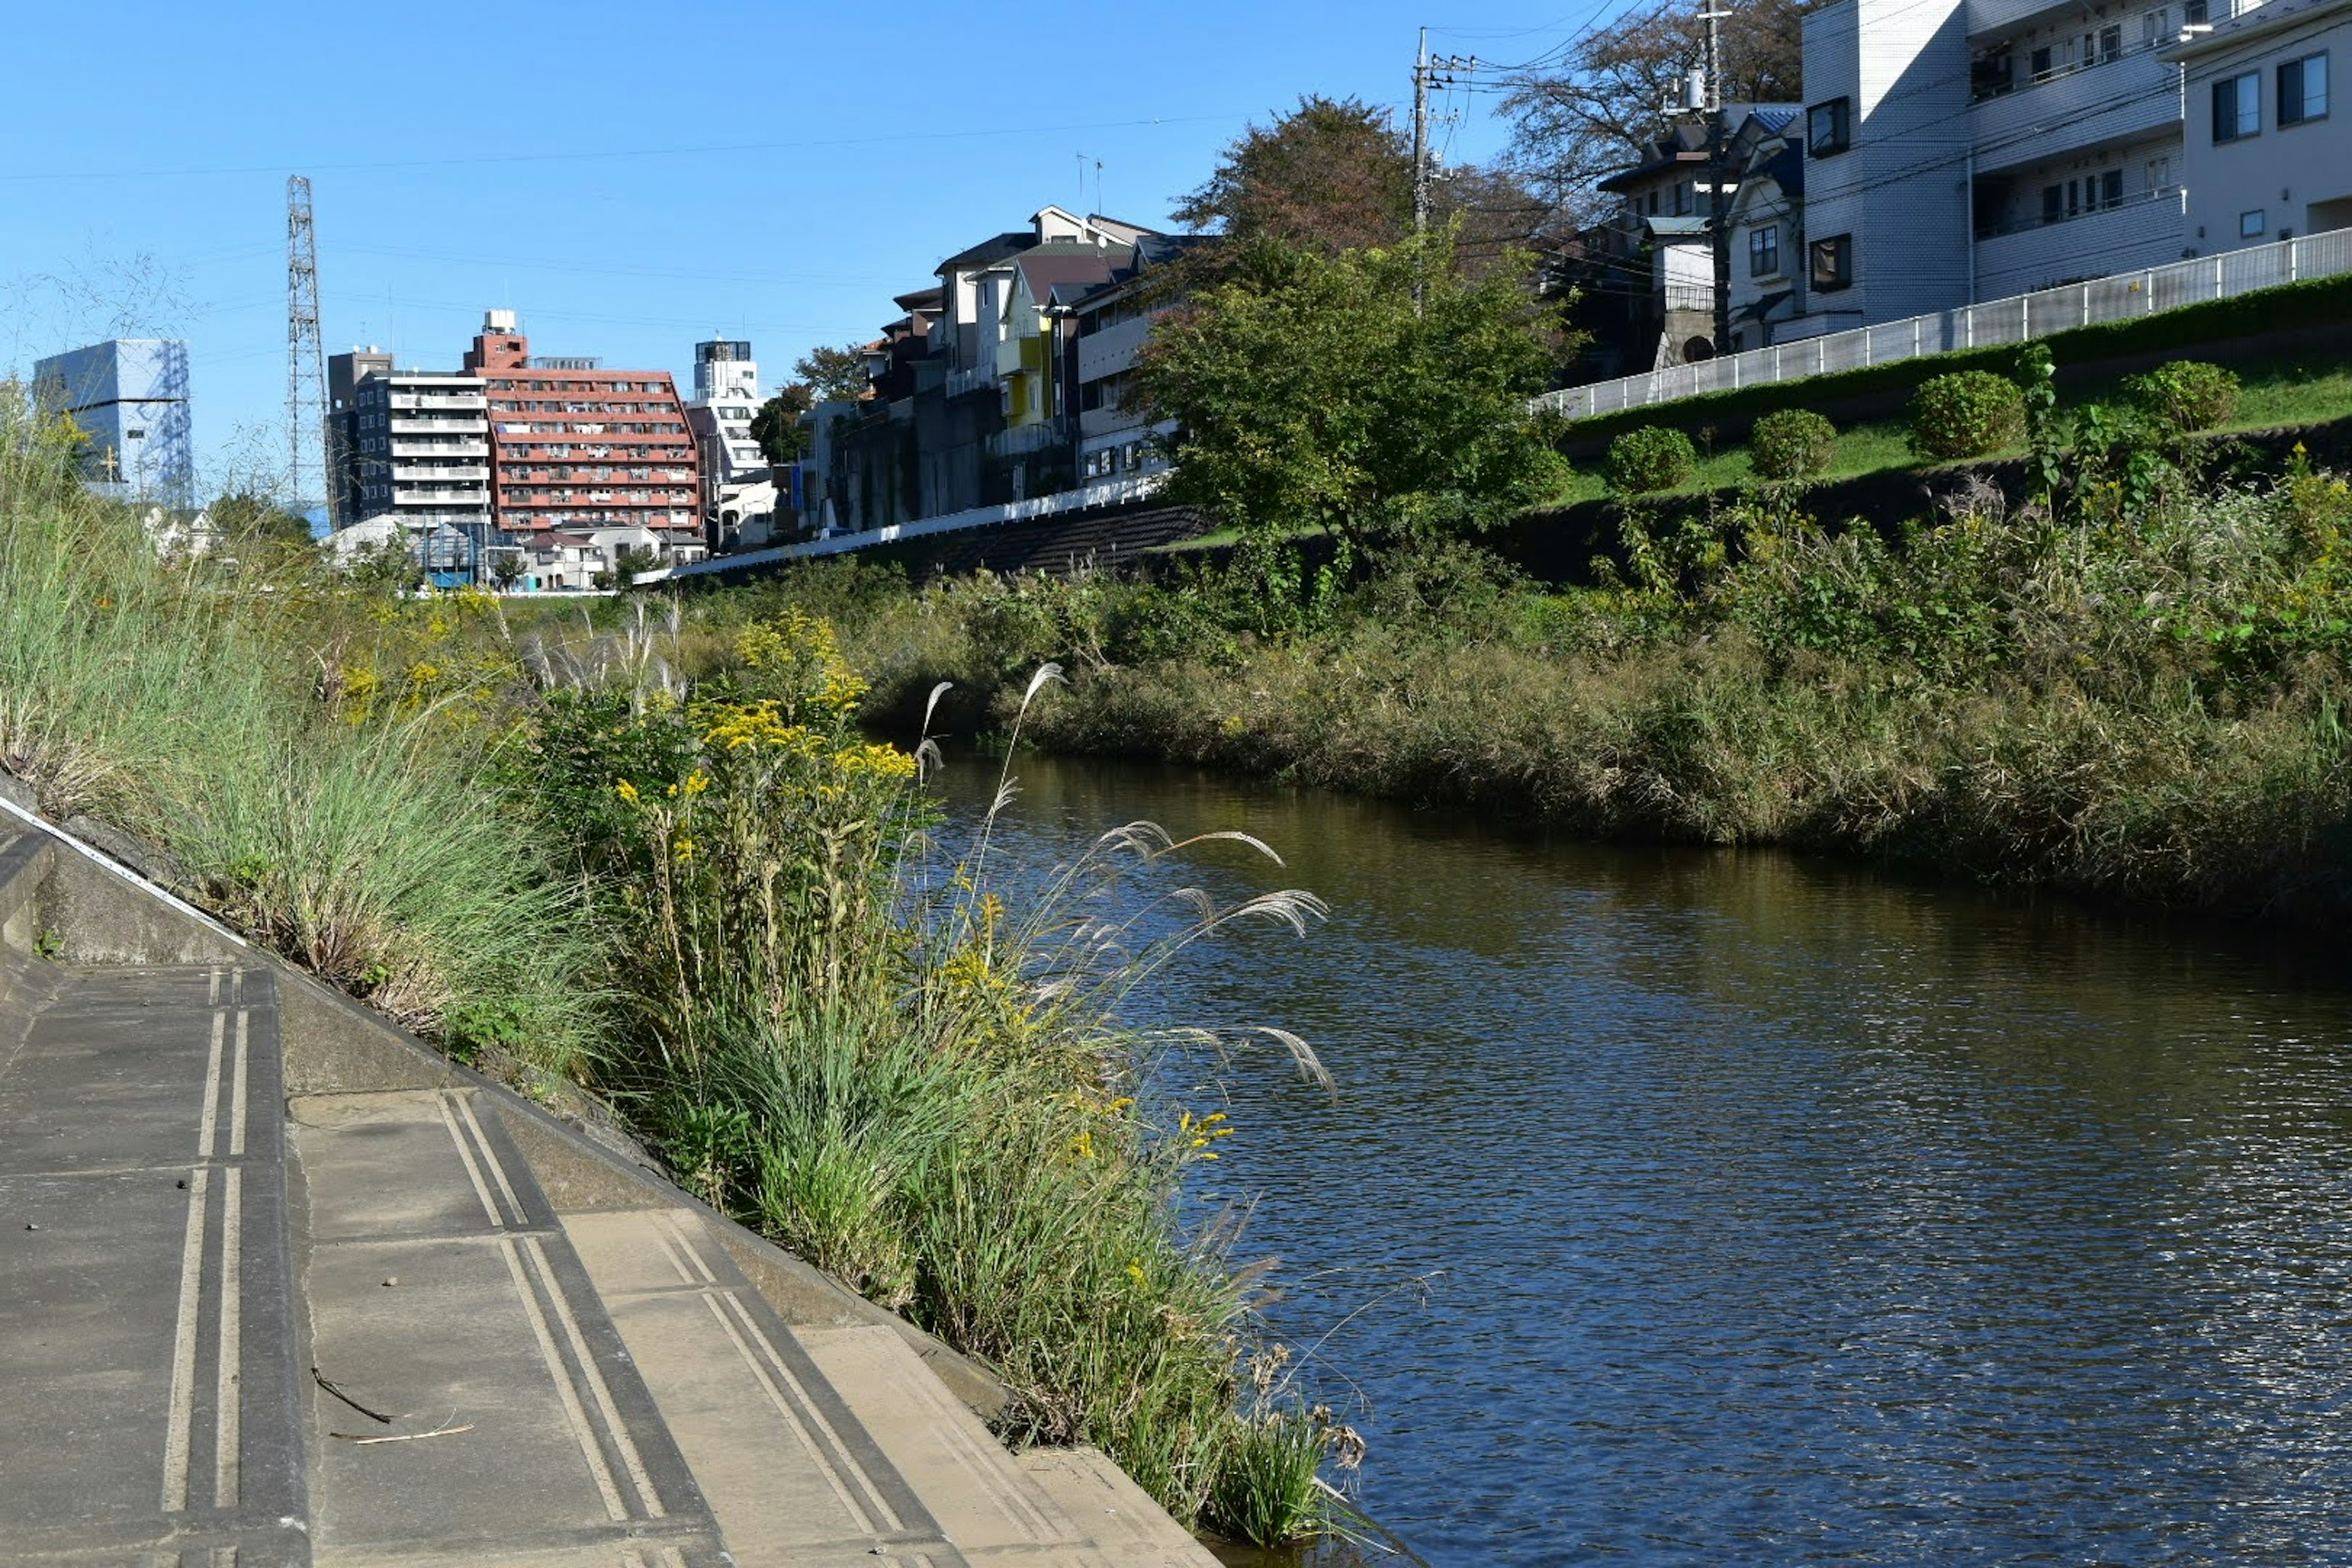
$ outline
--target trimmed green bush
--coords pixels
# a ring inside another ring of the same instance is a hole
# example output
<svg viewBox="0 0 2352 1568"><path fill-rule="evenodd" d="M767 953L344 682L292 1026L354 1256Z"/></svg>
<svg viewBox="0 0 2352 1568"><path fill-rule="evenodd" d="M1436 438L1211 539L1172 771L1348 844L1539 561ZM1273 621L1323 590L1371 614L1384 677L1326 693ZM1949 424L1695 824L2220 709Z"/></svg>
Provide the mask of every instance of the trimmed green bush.
<svg viewBox="0 0 2352 1568"><path fill-rule="evenodd" d="M1612 442L1607 458L1607 480L1612 489L1626 494L1644 494L1671 489L1688 481L1696 468L1696 455L1690 438L1680 430L1649 426L1625 433Z"/></svg>
<svg viewBox="0 0 2352 1568"><path fill-rule="evenodd" d="M2210 363L2184 360L2168 363L2146 375L2130 378L2123 387L2127 403L2166 433L2179 436L2212 428L2228 423L2236 412L2242 387L2238 377L2227 369Z"/></svg>
<svg viewBox="0 0 2352 1568"><path fill-rule="evenodd" d="M1908 443L1923 458L1943 460L1968 458L2022 444L2025 432L2025 412L2021 391L2012 380L1988 371L1967 371L1932 378L1918 388L1910 401Z"/></svg>
<svg viewBox="0 0 2352 1568"><path fill-rule="evenodd" d="M1770 414L1757 421L1749 439L1750 465L1759 478L1775 482L1795 481L1826 472L1834 459L1837 433L1834 425L1825 416L1808 409L1790 409Z"/></svg>

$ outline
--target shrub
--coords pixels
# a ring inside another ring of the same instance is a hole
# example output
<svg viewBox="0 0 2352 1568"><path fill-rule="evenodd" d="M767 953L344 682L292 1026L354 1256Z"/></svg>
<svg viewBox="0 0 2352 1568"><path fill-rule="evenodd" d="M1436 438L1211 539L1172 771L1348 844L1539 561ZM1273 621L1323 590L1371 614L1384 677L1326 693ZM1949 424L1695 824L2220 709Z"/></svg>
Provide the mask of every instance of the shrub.
<svg viewBox="0 0 2352 1568"><path fill-rule="evenodd" d="M2021 444L2026 430L2022 393L2011 380L1987 371L1969 371L1936 377L1923 384L1910 401L1908 444L1921 457L1945 460L1967 458Z"/></svg>
<svg viewBox="0 0 2352 1568"><path fill-rule="evenodd" d="M2183 435L2224 425L2235 415L2240 395L2240 378L2223 367L2208 363L2184 360L2168 363L2148 374L2129 379L2124 385L2126 401L2167 435Z"/></svg>
<svg viewBox="0 0 2352 1568"><path fill-rule="evenodd" d="M1607 480L1612 489L1624 494L1644 494L1675 489L1689 479L1696 468L1696 456L1689 437L1678 429L1648 426L1625 433L1612 442L1607 458Z"/></svg>
<svg viewBox="0 0 2352 1568"><path fill-rule="evenodd" d="M1789 409L1770 414L1759 420L1752 430L1749 446L1751 466L1760 478L1776 482L1798 480L1825 472L1833 461L1837 430L1829 419L1808 409Z"/></svg>

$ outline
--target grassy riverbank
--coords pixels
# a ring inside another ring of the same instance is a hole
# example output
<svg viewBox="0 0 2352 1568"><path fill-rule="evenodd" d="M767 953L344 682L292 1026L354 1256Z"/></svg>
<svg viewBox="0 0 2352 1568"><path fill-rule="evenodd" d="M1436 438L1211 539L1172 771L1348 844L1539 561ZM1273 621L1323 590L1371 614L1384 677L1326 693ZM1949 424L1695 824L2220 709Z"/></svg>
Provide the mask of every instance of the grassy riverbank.
<svg viewBox="0 0 2352 1568"><path fill-rule="evenodd" d="M986 840L947 841L912 752L868 742L855 727L863 687L822 623L789 614L707 625L616 605L596 625L570 609L516 620L486 595L410 597L323 574L308 549L237 542L236 557L159 562L134 516L82 490L57 431L0 416L0 762L58 819L82 813L146 837L177 862L170 879L233 923L447 1047L545 1092L561 1081L600 1096L694 1191L989 1365L1009 1387L1008 1437L1101 1445L1180 1519L1266 1543L1315 1532L1329 1516L1318 1470L1353 1458L1353 1436L1297 1392L1250 1311L1256 1274L1232 1256L1233 1229L1190 1230L1176 1217L1180 1186L1230 1131L1213 1107L1171 1102L1152 1068L1176 1037L1122 1015L1134 982L1232 919L1274 919L1303 930L1318 906L1302 893L1208 910L1152 942L1128 937L1133 874L1182 850L1142 827L1107 837L1034 900L1006 897Z"/></svg>
<svg viewBox="0 0 2352 1568"><path fill-rule="evenodd" d="M810 572L738 596L825 606L894 710L940 678L996 697L966 711L979 724L1000 723L1008 685L1038 658L1065 660L1073 679L1037 705L1029 731L1052 748L1186 760L1319 785L1528 817L1608 838L1789 845L2149 905L2332 921L2352 911L2352 746L2343 720L2352 695L2352 492L2340 479L2304 471L2210 489L2171 469L2145 494L2094 486L2057 515L1979 493L1903 529L1824 531L1784 493L1708 517L1651 505L1628 530L1633 582L1547 593L1467 544L1397 549L1349 586L1299 581L1276 560L1164 582L962 579L912 595L853 565Z"/></svg>

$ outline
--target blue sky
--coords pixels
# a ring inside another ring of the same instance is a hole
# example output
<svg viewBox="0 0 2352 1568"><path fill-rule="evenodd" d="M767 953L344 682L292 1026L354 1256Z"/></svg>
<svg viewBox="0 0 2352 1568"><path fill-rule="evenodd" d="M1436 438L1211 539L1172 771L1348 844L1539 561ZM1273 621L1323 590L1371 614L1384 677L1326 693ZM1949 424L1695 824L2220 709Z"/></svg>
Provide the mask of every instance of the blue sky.
<svg viewBox="0 0 2352 1568"><path fill-rule="evenodd" d="M1150 225L1204 176L1225 142L1310 90L1405 107L1416 27L1430 24L1433 48L1513 61L1543 53L1619 0L1497 0L1441 18L1400 3L895 6L607 3L346 6L133 1L100 8L16 6L9 21L10 132L0 143L0 373L119 329L189 338L196 436L208 479L284 452L285 176L314 180L326 350L376 342L418 365L454 365L488 305L517 309L537 351L685 373L698 337L749 336L772 383L809 346L868 337L941 258L1055 201L1095 206L1098 159L1101 210ZM1460 116L1439 138L1456 159L1489 156L1503 140L1485 96L1439 100Z"/></svg>

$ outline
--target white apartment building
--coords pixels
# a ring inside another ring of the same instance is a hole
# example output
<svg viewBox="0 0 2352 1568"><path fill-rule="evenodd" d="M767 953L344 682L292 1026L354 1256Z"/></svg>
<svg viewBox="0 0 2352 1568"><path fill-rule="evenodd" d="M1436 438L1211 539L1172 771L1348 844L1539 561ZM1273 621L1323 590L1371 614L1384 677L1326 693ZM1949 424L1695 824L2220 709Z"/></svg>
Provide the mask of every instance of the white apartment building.
<svg viewBox="0 0 2352 1568"><path fill-rule="evenodd" d="M1803 24L1807 150L1802 253L1808 314L1774 340L1868 325L2181 258L2185 246L2184 110L2174 43L2253 8L2245 0L1838 0L1810 14Z"/></svg>
<svg viewBox="0 0 2352 1568"><path fill-rule="evenodd" d="M330 486L339 529L388 515L419 541L453 530L482 548L491 533L490 453L487 395L483 379L473 374L395 369L393 354L371 347L330 358Z"/></svg>
<svg viewBox="0 0 2352 1568"><path fill-rule="evenodd" d="M2352 0L2271 0L2258 9L2217 23L2166 50L2163 58L2184 69L2187 118L2184 162L2188 188L2187 247L2200 255L2352 226L2352 116L2333 113L2332 73L2352 66Z"/></svg>
<svg viewBox="0 0 2352 1568"><path fill-rule="evenodd" d="M702 452L704 482L714 493L719 486L742 482L763 475L767 464L750 431L760 405L758 368L750 342L739 340L709 340L696 343L692 397L685 405L688 424Z"/></svg>

